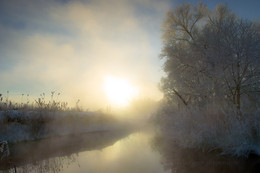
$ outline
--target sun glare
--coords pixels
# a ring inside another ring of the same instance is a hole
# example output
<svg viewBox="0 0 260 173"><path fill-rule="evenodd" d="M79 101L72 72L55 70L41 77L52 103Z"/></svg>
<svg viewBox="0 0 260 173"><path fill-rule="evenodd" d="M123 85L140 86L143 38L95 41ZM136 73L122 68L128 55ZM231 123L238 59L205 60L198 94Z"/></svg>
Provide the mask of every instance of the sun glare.
<svg viewBox="0 0 260 173"><path fill-rule="evenodd" d="M138 89L130 84L127 80L122 79L109 76L105 78L104 83L104 90L111 104L119 105L120 106L125 106L137 95L138 91Z"/></svg>

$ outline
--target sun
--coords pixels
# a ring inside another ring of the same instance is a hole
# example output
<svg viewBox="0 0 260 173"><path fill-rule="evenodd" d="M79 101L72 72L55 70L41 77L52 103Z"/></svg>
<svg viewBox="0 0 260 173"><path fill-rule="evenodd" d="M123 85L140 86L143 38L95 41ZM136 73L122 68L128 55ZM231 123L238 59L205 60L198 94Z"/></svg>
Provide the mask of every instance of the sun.
<svg viewBox="0 0 260 173"><path fill-rule="evenodd" d="M131 100L137 95L138 91L137 87L132 86L127 80L110 76L106 76L104 80L104 90L111 104L114 104L120 106L124 106L128 105Z"/></svg>

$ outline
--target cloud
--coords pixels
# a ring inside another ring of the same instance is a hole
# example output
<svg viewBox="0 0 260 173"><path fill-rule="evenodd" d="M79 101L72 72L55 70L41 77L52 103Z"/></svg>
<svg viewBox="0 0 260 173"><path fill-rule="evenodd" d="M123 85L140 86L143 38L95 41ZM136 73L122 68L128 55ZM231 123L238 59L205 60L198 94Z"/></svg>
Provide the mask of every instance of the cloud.
<svg viewBox="0 0 260 173"><path fill-rule="evenodd" d="M1 13L5 16L0 18L0 53L0 80L5 82L0 89L5 90L9 88L23 92L24 89L34 86L32 92L43 91L45 86L47 91L52 90L60 91L73 101L80 97L82 103L92 108L102 107L107 102L104 98L102 91L103 80L106 75L112 75L126 78L139 87L142 97L150 97L157 99L161 97L161 93L158 91L157 87L161 74L158 56L160 49L160 29L161 21L165 13L168 9L168 1L160 2L153 0L135 1L129 1L125 0L119 1L114 0L104 1L47 1L40 1L40 5L33 1L23 0L16 3L13 1L4 1L0 3L8 9ZM19 22L23 27L16 26ZM21 82L23 87L19 89ZM18 15L19 19L15 19ZM8 20L13 22L5 22Z"/></svg>

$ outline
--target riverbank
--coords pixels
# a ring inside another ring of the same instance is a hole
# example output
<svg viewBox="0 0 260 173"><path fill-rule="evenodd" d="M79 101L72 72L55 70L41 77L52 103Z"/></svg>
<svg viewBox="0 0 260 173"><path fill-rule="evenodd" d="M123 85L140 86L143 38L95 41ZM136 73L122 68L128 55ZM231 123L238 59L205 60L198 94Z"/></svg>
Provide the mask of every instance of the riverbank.
<svg viewBox="0 0 260 173"><path fill-rule="evenodd" d="M100 111L93 112L61 111L33 111L11 110L5 111L0 111L0 141L8 141L8 143L15 143L25 141L30 141L47 138L59 136L64 136L77 134L77 135L86 133L107 131L125 129L129 128L128 123L121 120L116 119L114 116L100 112Z"/></svg>
<svg viewBox="0 0 260 173"><path fill-rule="evenodd" d="M237 112L236 110L229 107L223 108L217 105L209 105L204 108L190 107L179 109L174 106L165 104L161 108L154 119L155 124L159 125L160 131L160 136L165 139L170 146L176 145L185 149L196 149L209 152L217 151L222 155L228 155L234 157L243 157L247 158L250 154L260 155L260 127L259 110L248 112Z"/></svg>

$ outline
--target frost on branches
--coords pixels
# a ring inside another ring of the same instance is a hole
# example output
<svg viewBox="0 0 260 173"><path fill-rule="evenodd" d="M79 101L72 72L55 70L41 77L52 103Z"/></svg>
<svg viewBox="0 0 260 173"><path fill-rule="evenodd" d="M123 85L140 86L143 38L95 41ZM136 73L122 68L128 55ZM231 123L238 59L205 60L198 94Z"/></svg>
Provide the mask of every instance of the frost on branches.
<svg viewBox="0 0 260 173"><path fill-rule="evenodd" d="M161 58L165 60L164 69L166 76L162 78L160 87L163 92L166 101L158 116L162 118L162 129L166 129L167 123L173 130L167 133L174 141L185 147L205 147L209 149L217 148L228 154L239 155L246 155L253 150L257 152L254 146L259 144L260 127L259 110L260 82L260 24L252 21L240 18L233 13L226 7L222 5L217 6L215 10L211 11L200 2L196 7L189 4L184 4L167 13L167 17L163 24L163 46ZM169 109L173 110L169 113L164 109Z"/></svg>

